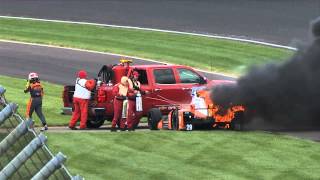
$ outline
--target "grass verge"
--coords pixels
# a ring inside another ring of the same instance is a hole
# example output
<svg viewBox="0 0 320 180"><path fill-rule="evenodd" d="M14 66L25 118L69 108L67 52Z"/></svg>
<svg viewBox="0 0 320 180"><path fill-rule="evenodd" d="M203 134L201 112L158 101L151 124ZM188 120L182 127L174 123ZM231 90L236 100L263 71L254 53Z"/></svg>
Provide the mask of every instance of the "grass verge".
<svg viewBox="0 0 320 180"><path fill-rule="evenodd" d="M182 64L212 71L234 75L238 75L244 72L250 66L254 64L260 64L270 62L277 62L282 60L289 56L292 52L287 50L240 42L187 35L147 31L105 27L89 25L81 25L62 23L45 22L30 20L21 20L4 18L0 18L0 39L4 39L55 45L69 47L124 54L146 58L150 58L177 64Z"/></svg>
<svg viewBox="0 0 320 180"><path fill-rule="evenodd" d="M101 133L48 133L49 141L49 147L56 152L62 149L68 157L67 165L73 174L77 173L82 175L87 179L185 179L291 179L320 179L320 174L319 170L320 164L319 143L282 136L256 132L241 132L223 131L199 132L195 131L191 132L180 132L164 131L150 132Z"/></svg>
<svg viewBox="0 0 320 180"><path fill-rule="evenodd" d="M43 101L43 111L46 118L47 122L50 126L55 125L67 125L71 116L64 116L60 114L62 105L62 97L63 86L50 83L46 82L42 82L44 87L45 95ZM26 84L26 80L4 76L0 76L0 85L6 88L7 91L5 95L8 100L15 103L19 104L19 112L25 117L26 105L30 97L29 93L25 94L23 91ZM40 121L34 112L33 117L37 125L41 125Z"/></svg>

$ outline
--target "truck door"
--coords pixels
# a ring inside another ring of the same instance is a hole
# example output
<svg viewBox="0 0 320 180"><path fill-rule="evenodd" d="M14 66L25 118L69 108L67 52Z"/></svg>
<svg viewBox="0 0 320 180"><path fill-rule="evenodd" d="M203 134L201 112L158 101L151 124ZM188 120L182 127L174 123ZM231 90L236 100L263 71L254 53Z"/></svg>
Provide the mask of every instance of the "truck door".
<svg viewBox="0 0 320 180"><path fill-rule="evenodd" d="M153 105L166 105L181 104L181 99L185 98L186 97L181 97L181 92L182 92L181 88L177 88L176 80L173 69L171 68L156 68L158 69L153 69L154 89L151 91L153 91L152 95Z"/></svg>
<svg viewBox="0 0 320 180"><path fill-rule="evenodd" d="M201 86L208 83L207 82L206 79L200 75L196 72L190 69L186 68L177 68L176 70L178 75L178 79L177 88L180 88L181 90L180 94L178 94L182 97L190 97L187 99L181 99L184 103L188 103L191 102L191 93L192 87Z"/></svg>

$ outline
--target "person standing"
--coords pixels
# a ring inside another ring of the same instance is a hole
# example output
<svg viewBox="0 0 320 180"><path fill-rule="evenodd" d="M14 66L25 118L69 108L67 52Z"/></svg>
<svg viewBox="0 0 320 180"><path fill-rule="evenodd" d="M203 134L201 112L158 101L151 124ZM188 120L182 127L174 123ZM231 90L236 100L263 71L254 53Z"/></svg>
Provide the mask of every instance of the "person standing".
<svg viewBox="0 0 320 180"><path fill-rule="evenodd" d="M78 76L76 80L75 89L73 97L73 101L74 111L73 111L71 119L69 123L69 128L73 130L77 129L75 126L80 117L80 129L86 129L87 125L88 111L88 106L89 100L91 96L91 91L94 87L95 85L95 81L93 80L87 80L87 72L83 70L78 71Z"/></svg>
<svg viewBox="0 0 320 180"><path fill-rule="evenodd" d="M111 131L116 131L116 126L118 125L121 130L125 130L125 118L128 118L122 115L127 116L127 108L122 106L124 105L124 103L127 99L128 94L129 90L128 77L124 76L121 79L120 83L116 84L113 88L114 102L113 101L114 107L114 114L112 122Z"/></svg>
<svg viewBox="0 0 320 180"><path fill-rule="evenodd" d="M24 91L24 93L30 92L30 98L27 104L26 115L27 118L32 118L32 115L34 111L35 111L41 122L43 126L40 130L43 131L48 130L48 127L46 122L45 117L42 112L42 102L44 94L44 91L39 78L38 74L34 72L30 72L32 73L29 73L26 87Z"/></svg>
<svg viewBox="0 0 320 180"><path fill-rule="evenodd" d="M127 126L129 131L134 131L135 129L138 125L142 116L142 101L141 94L144 93L140 88L141 85L139 81L138 82L139 74L137 71L133 71L130 77L129 82L129 87L128 106L128 111Z"/></svg>

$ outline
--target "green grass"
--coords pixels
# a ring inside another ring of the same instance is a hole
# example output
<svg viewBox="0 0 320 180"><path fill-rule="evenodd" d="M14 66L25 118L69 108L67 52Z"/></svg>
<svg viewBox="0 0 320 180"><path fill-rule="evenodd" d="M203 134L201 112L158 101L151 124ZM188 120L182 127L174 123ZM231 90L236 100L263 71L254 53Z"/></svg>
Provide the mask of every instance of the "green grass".
<svg viewBox="0 0 320 180"><path fill-rule="evenodd" d="M250 66L254 64L262 64L268 62L279 62L289 56L292 52L287 50L245 43L204 37L147 31L104 27L89 25L81 25L62 23L44 22L28 20L21 20L4 18L0 18L0 39L4 39L38 43L55 45L67 47L73 47L100 51L117 53L155 59L167 62L187 65L203 69L235 75L241 74Z"/></svg>
<svg viewBox="0 0 320 180"><path fill-rule="evenodd" d="M284 136L255 132L233 132L229 131L199 132L179 132L157 131L159 132L89 133L48 133L49 141L49 147L56 152L62 150L68 157L67 166L73 174L81 174L87 179L182 179L291 179L320 179L320 144L310 141L302 140Z"/></svg>
<svg viewBox="0 0 320 180"><path fill-rule="evenodd" d="M50 126L55 125L67 125L69 121L70 116L64 116L60 114L61 110L63 106L62 100L62 96L63 86L50 83L46 82L42 82L44 87L45 95L43 101L43 112L46 118L47 122ZM19 113L25 117L26 105L30 97L29 93L25 94L23 91L26 84L26 80L4 76L0 76L0 84L7 89L5 94L7 99L11 102L17 103L19 106ZM34 112L33 117L37 125L41 125L40 121Z"/></svg>

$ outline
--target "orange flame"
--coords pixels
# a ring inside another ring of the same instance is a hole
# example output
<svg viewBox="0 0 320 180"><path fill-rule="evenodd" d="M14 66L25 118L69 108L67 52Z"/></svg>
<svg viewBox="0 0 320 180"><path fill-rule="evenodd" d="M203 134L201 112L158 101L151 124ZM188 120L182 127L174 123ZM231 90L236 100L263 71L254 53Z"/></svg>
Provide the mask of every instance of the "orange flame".
<svg viewBox="0 0 320 180"><path fill-rule="evenodd" d="M206 103L208 106L208 110L209 114L208 115L213 117L214 118L216 122L224 122L228 123L231 122L232 119L234 119L236 112L244 111L246 109L242 106L233 106L229 108L222 114L220 113L222 109L217 105L214 104L210 97L210 92L207 90L202 90L197 92L199 97L203 97L204 98Z"/></svg>
<svg viewBox="0 0 320 180"><path fill-rule="evenodd" d="M216 107L212 109L212 116L216 121L217 122L230 122L233 118L234 120L235 114L235 113L240 111L244 111L244 107L242 106L234 106L230 108L227 109L226 113L222 114L222 116L219 112L218 114L220 108L218 106L214 106Z"/></svg>

